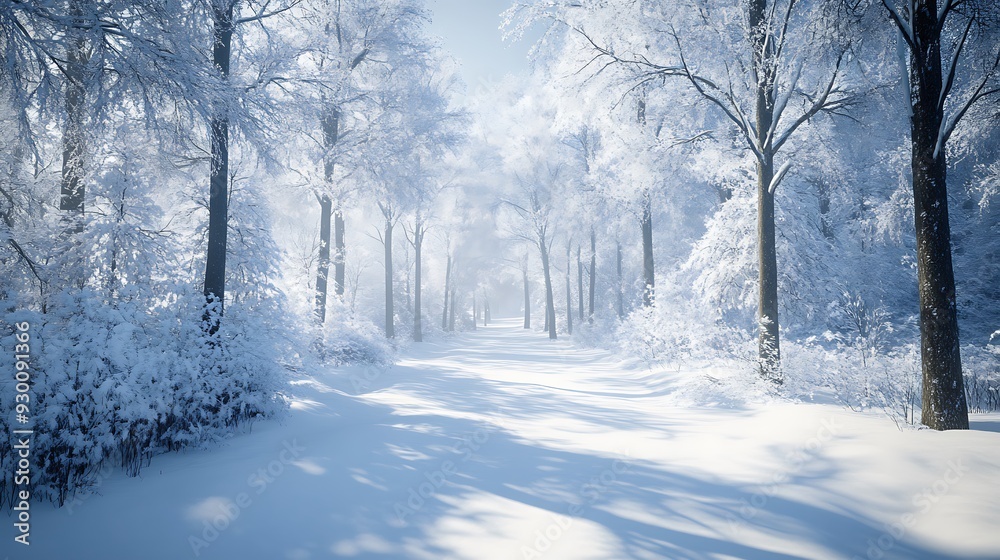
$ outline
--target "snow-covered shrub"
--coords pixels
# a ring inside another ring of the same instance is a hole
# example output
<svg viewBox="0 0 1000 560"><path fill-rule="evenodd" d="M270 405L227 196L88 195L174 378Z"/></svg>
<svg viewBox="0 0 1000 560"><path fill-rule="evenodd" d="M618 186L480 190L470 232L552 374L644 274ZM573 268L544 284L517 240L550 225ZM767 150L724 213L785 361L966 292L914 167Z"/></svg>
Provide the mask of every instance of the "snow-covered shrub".
<svg viewBox="0 0 1000 560"><path fill-rule="evenodd" d="M393 361L394 349L381 330L373 323L352 314L346 306L335 297L328 301L327 318L322 327L314 328L319 342L315 345L318 358L321 362L336 365L359 364L387 364Z"/></svg>
<svg viewBox="0 0 1000 560"><path fill-rule="evenodd" d="M818 391L829 391L837 401L854 410L879 410L899 424L914 424L919 417L920 403L920 367L919 348L915 345L904 345L871 354L852 344L837 340L831 335L823 339L812 337L804 341L785 341L782 345L782 359L787 381L787 391L796 396L809 396Z"/></svg>
<svg viewBox="0 0 1000 560"><path fill-rule="evenodd" d="M217 334L208 338L202 325L203 295L179 289L153 309L136 299L123 298L114 305L106 304L99 290L64 291L51 297L45 314L8 316L7 323L26 319L32 324L32 411L35 433L33 452L36 469L33 481L35 496L62 504L75 492L85 490L105 463L121 466L128 475L136 475L152 455L193 445L202 445L226 438L240 425L259 417L276 415L284 409L283 377L274 340L243 305L230 306ZM6 377L0 385L0 403L11 408L15 387ZM0 456L4 468L10 467L10 456ZM123 287L126 297L132 287Z"/></svg>
<svg viewBox="0 0 1000 560"><path fill-rule="evenodd" d="M994 343L985 346L967 345L962 348L964 383L969 411L976 413L1000 411L1000 348ZM993 342L1000 336L994 333Z"/></svg>
<svg viewBox="0 0 1000 560"><path fill-rule="evenodd" d="M639 357L651 365L655 364L722 360L742 367L752 360L748 345L750 338L747 332L730 326L719 319L711 312L707 312L695 305L672 301L668 306L657 303L649 307L641 307L635 310L619 325L616 335L617 343L623 354Z"/></svg>

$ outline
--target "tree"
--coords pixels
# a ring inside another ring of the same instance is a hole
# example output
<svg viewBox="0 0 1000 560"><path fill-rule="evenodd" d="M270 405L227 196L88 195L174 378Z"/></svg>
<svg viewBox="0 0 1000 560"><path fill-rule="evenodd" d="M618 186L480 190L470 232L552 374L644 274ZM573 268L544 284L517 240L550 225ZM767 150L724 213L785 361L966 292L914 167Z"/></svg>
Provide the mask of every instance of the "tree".
<svg viewBox="0 0 1000 560"><path fill-rule="evenodd" d="M909 59L907 80L910 114L911 164L920 305L921 355L923 386L921 422L937 430L968 429L968 413L962 373L948 203L947 172L947 144L960 122L977 103L997 98L1000 88L997 76L1000 65L1000 50L995 23L1000 11L995 2L943 0L906 1L882 0L882 4L899 33ZM948 46L951 50L948 65L941 62Z"/></svg>
<svg viewBox="0 0 1000 560"><path fill-rule="evenodd" d="M573 312L572 289L571 275L572 265L572 239L568 238L566 245L566 306L567 328L567 333L572 335L573 325Z"/></svg>
<svg viewBox="0 0 1000 560"><path fill-rule="evenodd" d="M414 218L414 224L411 231L407 233L408 240L414 248L415 260L414 265L415 269L414 276L414 280L413 339L416 342L423 342L422 315L422 251L426 228L422 212L418 209Z"/></svg>
<svg viewBox="0 0 1000 560"><path fill-rule="evenodd" d="M539 251L545 288L545 325L550 339L556 339L557 335L550 259L553 240L550 223L551 201L552 194L550 190L559 179L560 168L548 162L536 162L531 178L527 180L517 176L519 200L501 199L501 206L510 210L520 218L527 227L527 231L515 230L514 236L535 245Z"/></svg>
<svg viewBox="0 0 1000 560"><path fill-rule="evenodd" d="M211 149L208 240L204 287L204 292L207 302L205 317L208 334L214 334L218 329L220 320L224 312L228 224L229 184L229 113L223 108L210 118L210 141ZM213 0L211 8L213 28L212 61L224 82L229 77L234 25L234 12L237 2L233 0Z"/></svg>
<svg viewBox="0 0 1000 560"><path fill-rule="evenodd" d="M632 90L676 78L687 82L692 92L703 102L716 109L754 156L757 177L759 322L759 359L761 375L781 383L778 308L778 271L775 246L774 191L789 167L790 160L776 169L775 157L799 128L818 114L840 115L857 98L845 85L844 71L849 60L847 36L825 27L830 1L754 0L724 3L709 7L696 2L658 6L641 6L622 0L607 2L559 2L542 5L520 4L507 13L510 20L523 11L528 22L546 16L566 25L570 34L580 37L580 45L592 53L591 62L599 72L613 66L632 78ZM747 23L744 29L731 25L739 15ZM646 111L640 103L640 121Z"/></svg>
<svg viewBox="0 0 1000 560"><path fill-rule="evenodd" d="M367 122L355 121L354 139L345 146L345 112L352 110L373 117L380 111L375 104L390 97L385 88L399 88L399 82L386 78L386 71L411 65L422 66L427 41L421 35L428 16L421 0L323 0L309 5L303 19L310 24L302 39L310 56L306 82L312 86L313 112L322 132L321 157L324 170L323 185L317 193L321 214L320 237L320 254L316 285L316 318L321 323L325 320L330 266L333 265L334 294L340 299L344 296L346 267L346 227L344 209L349 193L344 185L336 184L335 166L362 167L365 158L380 157L369 148L373 137L391 134L392 123L373 118ZM390 129L379 129L383 125L389 125Z"/></svg>

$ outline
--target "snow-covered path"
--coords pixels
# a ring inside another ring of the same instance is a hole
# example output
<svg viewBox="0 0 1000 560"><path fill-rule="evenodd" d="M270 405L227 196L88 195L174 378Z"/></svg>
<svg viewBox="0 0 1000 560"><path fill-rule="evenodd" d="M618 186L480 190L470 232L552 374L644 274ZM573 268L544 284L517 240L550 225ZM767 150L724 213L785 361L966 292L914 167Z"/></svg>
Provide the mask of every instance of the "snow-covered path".
<svg viewBox="0 0 1000 560"><path fill-rule="evenodd" d="M0 557L52 559L142 559L497 558L672 558L1000 558L1000 420L974 417L975 430L963 433L901 432L888 420L854 414L830 405L782 403L750 408L680 407L670 395L678 380L691 372L654 372L630 367L597 350L581 350L564 341L552 342L509 321L440 343L424 343L389 370L347 368L298 382L293 410L287 420L260 424L218 449L160 456L136 479L110 474L95 494L60 510L34 505L30 548L2 541Z"/></svg>

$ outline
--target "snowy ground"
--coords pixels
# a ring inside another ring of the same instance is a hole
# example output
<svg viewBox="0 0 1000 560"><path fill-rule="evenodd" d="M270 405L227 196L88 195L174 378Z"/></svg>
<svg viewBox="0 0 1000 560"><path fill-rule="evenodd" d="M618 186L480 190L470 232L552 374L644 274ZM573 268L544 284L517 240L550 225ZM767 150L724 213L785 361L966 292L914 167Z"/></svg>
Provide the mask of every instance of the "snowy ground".
<svg viewBox="0 0 1000 560"><path fill-rule="evenodd" d="M110 473L95 494L59 510L40 504L33 506L30 549L4 538L0 557L44 559L132 559L503 558L659 558L682 559L721 558L1000 558L1000 417L973 417L973 432L899 431L891 421L852 413L831 405L778 403L749 407L680 407L673 391L690 372L651 372L622 364L601 351L581 349L522 330L510 320L439 344L424 343L389 370L359 368L333 371L296 384L296 402L288 420L261 424L219 449L158 456L138 479Z"/></svg>

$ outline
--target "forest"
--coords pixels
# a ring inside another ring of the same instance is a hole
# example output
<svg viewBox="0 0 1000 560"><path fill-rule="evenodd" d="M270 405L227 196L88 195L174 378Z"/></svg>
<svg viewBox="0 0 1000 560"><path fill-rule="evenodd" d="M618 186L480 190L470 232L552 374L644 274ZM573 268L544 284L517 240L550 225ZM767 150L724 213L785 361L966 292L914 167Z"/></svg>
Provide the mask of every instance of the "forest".
<svg viewBox="0 0 1000 560"><path fill-rule="evenodd" d="M501 327L545 363L549 351L569 363L590 351L632 362L625 370L599 370L616 387L635 375L699 406L769 407L778 403L822 403L905 433L970 429L1000 410L1000 4L987 0L509 0L494 22L508 42L530 41L530 71L479 84L463 81L460 53L448 52L430 29L435 3L416 0L0 0L0 329L8 365L0 381L0 432L31 431L30 475L19 480L16 442L0 447L0 506L11 512L29 490L34 508L64 509L95 493L107 477L150 478L160 457L240 447L243 436L302 413L297 391L319 379L338 379L345 421L358 405L353 398L443 343L459 349ZM497 343L481 359L503 370L504 345Z"/></svg>

